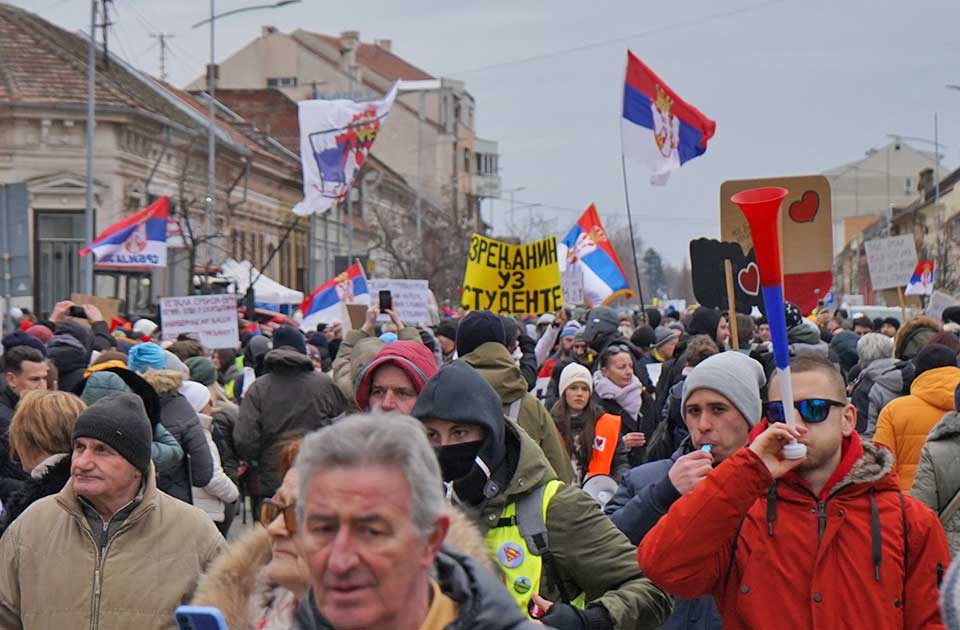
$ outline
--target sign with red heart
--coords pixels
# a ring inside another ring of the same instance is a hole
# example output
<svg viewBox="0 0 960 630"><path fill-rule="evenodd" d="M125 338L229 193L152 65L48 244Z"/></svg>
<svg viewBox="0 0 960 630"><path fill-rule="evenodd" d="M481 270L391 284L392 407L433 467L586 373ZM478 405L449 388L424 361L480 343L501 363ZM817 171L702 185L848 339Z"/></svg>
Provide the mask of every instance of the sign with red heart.
<svg viewBox="0 0 960 630"><path fill-rule="evenodd" d="M730 259L732 272L734 275L734 297L737 312L749 314L754 306L761 307L759 270L756 264L752 249L746 255L737 243L723 242L713 239L700 238L690 242L691 279L694 295L699 305L728 310L729 306L726 290L726 281L724 261Z"/></svg>
<svg viewBox="0 0 960 630"><path fill-rule="evenodd" d="M833 229L830 185L826 177L818 176L785 177L727 181L722 184L720 192L720 205L721 241L738 243L744 251L750 251L754 245L749 226L741 210L729 198L736 193L753 188L768 187L781 187L790 191L781 206L779 218L783 285L786 299L796 304L804 312L809 312L815 308L819 299L828 293L832 285L833 249Z"/></svg>

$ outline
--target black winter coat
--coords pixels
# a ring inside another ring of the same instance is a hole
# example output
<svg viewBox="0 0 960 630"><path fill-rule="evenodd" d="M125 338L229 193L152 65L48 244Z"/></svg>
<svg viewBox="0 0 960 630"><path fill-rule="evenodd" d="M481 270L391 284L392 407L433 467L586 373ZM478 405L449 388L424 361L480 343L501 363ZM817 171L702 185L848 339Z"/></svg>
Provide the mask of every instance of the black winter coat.
<svg viewBox="0 0 960 630"><path fill-rule="evenodd" d="M48 469L40 480L29 477L23 482L22 487L5 500L3 513L0 517L0 537L5 532L9 525L33 503L38 500L58 493L63 489L70 477L71 457L68 455Z"/></svg>
<svg viewBox="0 0 960 630"><path fill-rule="evenodd" d="M0 393L0 501L6 502L11 495L20 489L27 476L22 469L11 460L9 449L9 427L17 405L19 401L19 396L8 388L4 386Z"/></svg>
<svg viewBox="0 0 960 630"><path fill-rule="evenodd" d="M269 351L264 362L266 373L256 379L242 400L239 416L233 434L237 455L248 462L256 462L257 484L250 492L251 496L271 497L282 483L277 468L280 443L287 434L316 430L328 425L347 409L348 404L344 395L329 376L315 370L310 358L292 349L283 348Z"/></svg>
<svg viewBox="0 0 960 630"><path fill-rule="evenodd" d="M160 422L175 438L189 457L189 477L186 463L188 459L184 457L184 465L171 472L158 474L157 487L168 494L186 502L191 503L190 478L194 487L204 487L211 481L213 473L213 462L204 431L192 406L180 393L160 393L161 415Z"/></svg>

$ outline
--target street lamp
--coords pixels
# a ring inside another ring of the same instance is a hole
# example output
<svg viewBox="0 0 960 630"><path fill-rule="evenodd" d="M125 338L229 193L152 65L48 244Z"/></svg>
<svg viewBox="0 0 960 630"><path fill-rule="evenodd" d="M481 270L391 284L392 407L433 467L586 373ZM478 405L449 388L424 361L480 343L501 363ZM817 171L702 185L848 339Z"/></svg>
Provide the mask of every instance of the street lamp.
<svg viewBox="0 0 960 630"><path fill-rule="evenodd" d="M248 6L226 11L220 14L215 14L215 0L210 0L210 17L194 24L192 28L197 28L209 22L210 28L210 61L207 72L208 114L208 153L206 235L207 251L206 262L212 262L213 252L214 225L216 210L215 140L216 116L215 94L216 86L215 45L215 24L218 19L245 12L267 9L274 9L298 3L302 0L279 0L271 4L264 4Z"/></svg>

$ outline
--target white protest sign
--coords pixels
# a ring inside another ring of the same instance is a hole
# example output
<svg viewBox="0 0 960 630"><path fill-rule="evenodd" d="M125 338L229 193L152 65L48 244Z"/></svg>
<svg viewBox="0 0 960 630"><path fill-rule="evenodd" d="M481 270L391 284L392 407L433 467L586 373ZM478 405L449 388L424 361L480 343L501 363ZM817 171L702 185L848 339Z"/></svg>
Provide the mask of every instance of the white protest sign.
<svg viewBox="0 0 960 630"><path fill-rule="evenodd" d="M195 335L204 346L211 349L237 347L239 340L237 302L236 296L227 294L178 297L165 297L160 300L163 341L175 341L178 335L185 333Z"/></svg>
<svg viewBox="0 0 960 630"><path fill-rule="evenodd" d="M929 300L926 310L926 315L940 322L943 311L947 308L957 304L957 299L948 294L938 290L934 290Z"/></svg>
<svg viewBox="0 0 960 630"><path fill-rule="evenodd" d="M871 283L874 290L879 290L906 286L917 263L917 256L914 238L911 234L871 240L864 242Z"/></svg>
<svg viewBox="0 0 960 630"><path fill-rule="evenodd" d="M430 293L427 280L409 279L377 279L367 280L370 290L372 303L376 303L380 291L390 290L395 312L406 325L414 325L420 323L430 323L431 320L428 307L430 300Z"/></svg>
<svg viewBox="0 0 960 630"><path fill-rule="evenodd" d="M564 305L582 305L584 302L584 283L582 271L579 265L568 265L561 273L561 283Z"/></svg>

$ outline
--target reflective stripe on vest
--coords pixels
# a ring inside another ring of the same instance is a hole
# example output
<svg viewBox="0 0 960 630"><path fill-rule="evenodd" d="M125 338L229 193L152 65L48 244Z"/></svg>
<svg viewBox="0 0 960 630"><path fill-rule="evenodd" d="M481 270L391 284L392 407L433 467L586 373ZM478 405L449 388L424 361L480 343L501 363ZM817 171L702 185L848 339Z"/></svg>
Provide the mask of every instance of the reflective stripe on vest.
<svg viewBox="0 0 960 630"><path fill-rule="evenodd" d="M533 594L539 594L543 569L543 562L541 557L530 552L519 527L516 523L517 502L510 502L501 513L498 526L490 529L486 536L486 543L489 551L502 572L507 589L524 612L529 615L529 605ZM547 510L550 502L563 483L558 480L552 480L547 483L544 489L542 500L542 516L545 523ZM585 594L581 593L570 603L580 608L585 608Z"/></svg>
<svg viewBox="0 0 960 630"><path fill-rule="evenodd" d="M597 475L611 475L612 464L621 431L622 420L620 416L612 414L604 414L595 422L595 435L586 477Z"/></svg>

